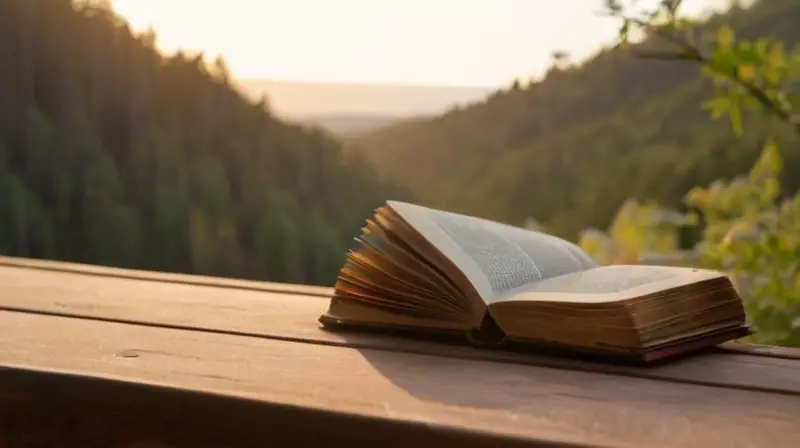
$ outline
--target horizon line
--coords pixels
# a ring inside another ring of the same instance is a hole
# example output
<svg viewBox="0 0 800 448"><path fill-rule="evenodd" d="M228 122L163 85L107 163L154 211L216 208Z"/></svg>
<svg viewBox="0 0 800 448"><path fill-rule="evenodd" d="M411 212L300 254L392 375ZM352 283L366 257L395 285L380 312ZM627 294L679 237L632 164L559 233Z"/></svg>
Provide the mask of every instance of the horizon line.
<svg viewBox="0 0 800 448"><path fill-rule="evenodd" d="M282 78L251 78L237 78L234 82L243 83L248 83L262 82L322 85L334 85L339 86L343 85L352 86L383 87L409 87L424 88L469 89L494 90L505 88L505 85L485 84L451 84L427 82L391 81L368 81L348 80L344 81L336 80L315 81L303 79L301 80ZM511 85L514 80L511 80L506 84Z"/></svg>

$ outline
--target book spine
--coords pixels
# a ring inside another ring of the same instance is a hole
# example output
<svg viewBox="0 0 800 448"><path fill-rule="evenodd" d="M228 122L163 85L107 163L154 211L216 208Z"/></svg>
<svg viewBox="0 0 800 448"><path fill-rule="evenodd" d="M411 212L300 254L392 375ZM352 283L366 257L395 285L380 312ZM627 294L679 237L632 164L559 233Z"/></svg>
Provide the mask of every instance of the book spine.
<svg viewBox="0 0 800 448"><path fill-rule="evenodd" d="M480 328L469 331L466 336L469 342L473 345L479 347L498 347L504 345L506 341L506 335L497 324L488 311L487 311L481 323Z"/></svg>

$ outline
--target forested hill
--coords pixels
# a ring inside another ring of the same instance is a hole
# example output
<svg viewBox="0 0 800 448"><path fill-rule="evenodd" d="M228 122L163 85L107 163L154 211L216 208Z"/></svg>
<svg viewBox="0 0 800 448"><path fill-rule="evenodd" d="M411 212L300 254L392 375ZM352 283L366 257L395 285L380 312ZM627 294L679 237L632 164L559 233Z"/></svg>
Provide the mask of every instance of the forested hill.
<svg viewBox="0 0 800 448"><path fill-rule="evenodd" d="M711 122L701 105L713 92L694 64L636 59L621 50L607 50L581 65L563 69L552 68L541 82L521 83L513 88L495 93L487 101L428 120L403 123L368 135L353 142L389 177L413 189L428 204L520 224L529 216L545 224L549 230L573 238L582 229L589 226L606 227L625 198L654 199L675 207L691 187L746 172L759 154L764 126L747 124L745 138L736 140L727 121ZM759 0L749 10L736 9L712 18L709 27L728 22L744 37L773 35L791 44L799 40L800 1L795 0ZM800 186L800 177L791 174L800 171L800 148L797 141L785 141L787 186L791 191Z"/></svg>
<svg viewBox="0 0 800 448"><path fill-rule="evenodd" d="M223 61L207 67L198 56L163 57L155 50L153 35L133 36L126 23L103 6L77 6L69 0L0 0L0 254L59 259L129 267L297 282L331 283L342 263L345 250L370 211L388 197L403 197L403 193L379 182L369 166L357 157L344 157L338 143L319 133L283 123L269 114L264 104L253 104L231 88Z"/></svg>

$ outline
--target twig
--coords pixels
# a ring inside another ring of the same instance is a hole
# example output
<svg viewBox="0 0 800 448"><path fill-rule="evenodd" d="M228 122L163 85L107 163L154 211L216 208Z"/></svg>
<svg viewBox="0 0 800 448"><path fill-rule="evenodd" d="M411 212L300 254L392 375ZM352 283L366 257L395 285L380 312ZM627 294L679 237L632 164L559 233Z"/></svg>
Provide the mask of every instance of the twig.
<svg viewBox="0 0 800 448"><path fill-rule="evenodd" d="M640 27L648 29L662 39L678 47L683 52L672 53L666 52L639 52L642 58L648 58L648 53L655 59L690 60L710 68L723 75L742 87L761 104L781 119L794 127L796 131L800 134L800 121L793 117L790 111L784 108L774 100L763 90L753 83L742 78L736 69L722 73L711 64L711 59L706 56L696 47L687 41L685 37L678 35L639 19L622 17L623 19Z"/></svg>

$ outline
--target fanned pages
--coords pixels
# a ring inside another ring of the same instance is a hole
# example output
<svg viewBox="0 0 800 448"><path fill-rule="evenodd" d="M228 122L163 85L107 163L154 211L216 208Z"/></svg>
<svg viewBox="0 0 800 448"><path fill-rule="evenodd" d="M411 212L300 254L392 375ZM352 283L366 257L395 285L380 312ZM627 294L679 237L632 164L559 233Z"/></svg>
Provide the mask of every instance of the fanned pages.
<svg viewBox="0 0 800 448"><path fill-rule="evenodd" d="M344 329L383 328L428 333L453 333L463 335L466 340L484 345L521 344L639 360L646 362L680 355L750 334L742 302L729 278L720 272L682 267L626 265L600 266L576 245L553 236L482 219L391 200L366 222L338 277L329 309L319 320L327 327Z"/></svg>

